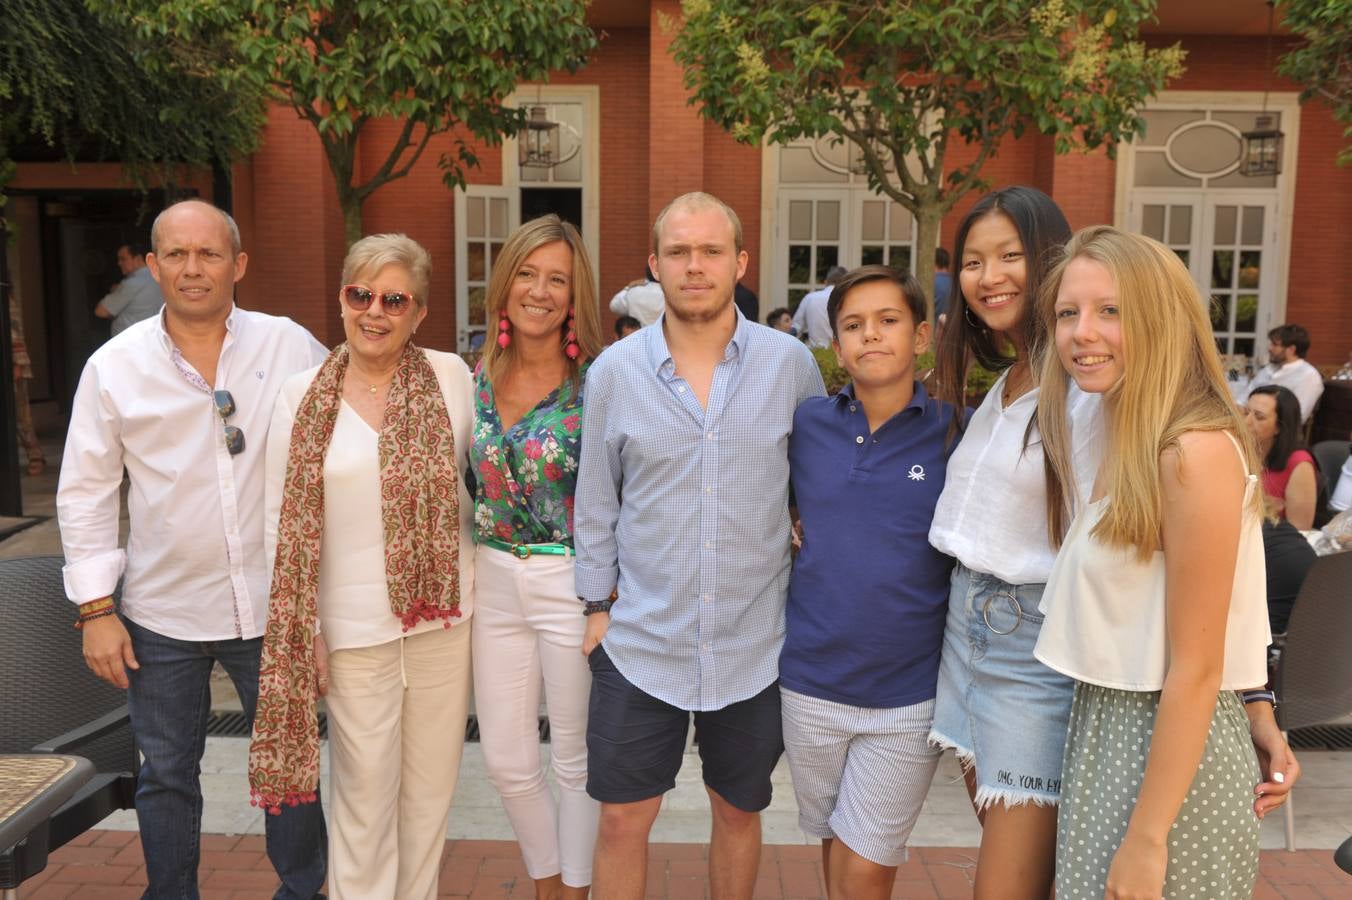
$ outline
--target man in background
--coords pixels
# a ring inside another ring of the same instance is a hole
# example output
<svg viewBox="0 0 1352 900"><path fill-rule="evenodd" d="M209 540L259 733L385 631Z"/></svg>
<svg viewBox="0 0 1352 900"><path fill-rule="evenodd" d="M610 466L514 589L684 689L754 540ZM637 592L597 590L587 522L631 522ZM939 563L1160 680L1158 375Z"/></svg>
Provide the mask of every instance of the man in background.
<svg viewBox="0 0 1352 900"><path fill-rule="evenodd" d="M1268 384L1274 384L1285 387L1293 392L1299 400L1302 423L1309 421L1324 390L1323 379L1318 370L1305 359L1309 349L1310 341L1308 331L1302 326L1293 323L1279 326L1268 333L1269 364L1258 371L1249 386L1249 390Z"/></svg>
<svg viewBox="0 0 1352 900"><path fill-rule="evenodd" d="M833 335L827 311L827 303L833 287L847 272L843 266L832 266L827 272L824 286L803 296L793 318L793 326L798 336L804 339L810 349L822 348L831 346Z"/></svg>
<svg viewBox="0 0 1352 900"><path fill-rule="evenodd" d="M164 302L160 289L147 266L145 257L146 249L138 242L130 242L117 249L117 264L124 277L96 306L94 312L99 318L112 320L111 335L115 336L131 325L158 313Z"/></svg>

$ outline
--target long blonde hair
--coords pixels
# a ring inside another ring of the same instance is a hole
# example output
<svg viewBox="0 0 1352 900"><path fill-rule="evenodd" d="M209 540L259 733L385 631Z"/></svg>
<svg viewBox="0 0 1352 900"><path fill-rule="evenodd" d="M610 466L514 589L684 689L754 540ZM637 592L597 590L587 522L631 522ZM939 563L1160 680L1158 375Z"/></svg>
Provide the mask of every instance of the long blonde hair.
<svg viewBox="0 0 1352 900"><path fill-rule="evenodd" d="M1049 274L1038 299L1038 313L1050 336L1055 331L1054 305L1068 264L1081 258L1098 262L1108 270L1116 287L1124 356L1124 377L1106 393L1107 442L1102 470L1108 506L1091 533L1106 544L1134 548L1143 561L1158 548L1162 517L1160 455L1189 431L1226 431L1240 441L1249 473L1257 472L1257 458L1248 429L1226 385L1207 311L1185 267L1174 252L1154 240L1101 225L1077 231L1068 244L1062 259ZM1047 468L1047 518L1053 546L1059 546L1069 521L1076 492L1066 401L1070 378L1053 346L1043 358L1038 420ZM1255 513L1261 514L1261 491L1252 498Z"/></svg>
<svg viewBox="0 0 1352 900"><path fill-rule="evenodd" d="M484 369L491 383L496 385L515 360L515 346L501 347L497 344L497 325L506 304L515 275L529 255L541 246L562 241L572 250L571 296L576 340L581 352L576 360L566 358L575 390L578 386L581 366L596 356L603 348L596 279L582 238L575 227L554 214L548 214L522 224L510 235L495 259L485 299L485 313L489 328L482 358ZM566 345L567 321L560 326L560 353Z"/></svg>

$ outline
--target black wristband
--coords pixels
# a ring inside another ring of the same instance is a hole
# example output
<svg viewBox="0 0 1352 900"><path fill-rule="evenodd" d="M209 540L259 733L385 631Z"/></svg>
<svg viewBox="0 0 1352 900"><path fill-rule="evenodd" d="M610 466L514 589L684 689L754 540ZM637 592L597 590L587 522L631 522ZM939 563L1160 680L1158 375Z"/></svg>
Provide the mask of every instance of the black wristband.
<svg viewBox="0 0 1352 900"><path fill-rule="evenodd" d="M583 616L589 616L595 613L609 613L613 605L613 601L609 599L598 601L583 601Z"/></svg>

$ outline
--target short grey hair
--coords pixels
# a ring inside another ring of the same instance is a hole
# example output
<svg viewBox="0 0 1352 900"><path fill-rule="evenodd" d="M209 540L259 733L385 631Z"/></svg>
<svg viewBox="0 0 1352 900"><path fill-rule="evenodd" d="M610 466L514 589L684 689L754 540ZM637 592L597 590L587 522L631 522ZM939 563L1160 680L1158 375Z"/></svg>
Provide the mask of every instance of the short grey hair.
<svg viewBox="0 0 1352 900"><path fill-rule="evenodd" d="M700 209L717 208L724 212L733 228L735 251L739 253L743 250L743 229L738 215L728 204L716 197L704 192L697 191L684 194L671 201L657 216L652 229L652 244L654 256L658 253L661 230L667 216L676 209Z"/></svg>
<svg viewBox="0 0 1352 900"><path fill-rule="evenodd" d="M159 249L159 238L161 221L166 214L179 206L187 204L196 204L204 206L218 214L226 224L230 239L232 252L236 256L242 252L242 243L239 229L237 224L231 215L213 204L203 200L194 198L176 202L167 207L158 214L152 224L150 236L151 242L151 252L158 255Z"/></svg>
<svg viewBox="0 0 1352 900"><path fill-rule="evenodd" d="M427 250L405 234L388 233L368 236L357 241L349 248L343 264L341 277L344 285L352 283L358 275L366 273L374 274L388 265L400 265L410 272L414 285L414 299L420 308L426 307L432 268L431 256Z"/></svg>

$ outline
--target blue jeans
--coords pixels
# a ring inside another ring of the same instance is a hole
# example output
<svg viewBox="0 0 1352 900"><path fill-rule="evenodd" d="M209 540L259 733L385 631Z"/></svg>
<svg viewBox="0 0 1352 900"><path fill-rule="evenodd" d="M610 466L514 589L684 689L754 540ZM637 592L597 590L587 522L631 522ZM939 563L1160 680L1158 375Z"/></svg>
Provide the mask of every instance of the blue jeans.
<svg viewBox="0 0 1352 900"><path fill-rule="evenodd" d="M148 881L144 898L198 899L197 881L203 801L199 779L210 706L209 676L214 663L219 662L233 681L250 724L256 708L262 638L198 642L168 638L124 619L140 669L129 671L128 700L132 729L144 757L136 792L136 807ZM311 900L322 888L326 874L327 837L321 804L317 802L284 808L279 816L265 816L267 854L282 882L275 896L279 900Z"/></svg>

